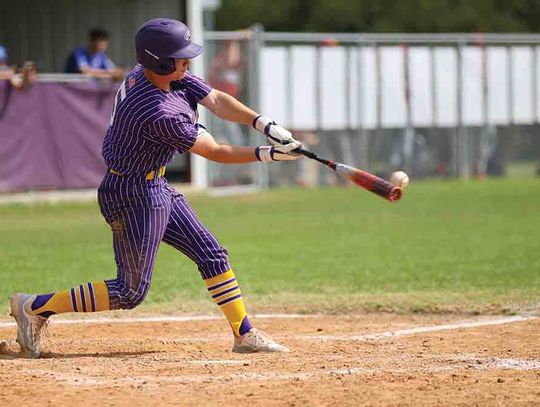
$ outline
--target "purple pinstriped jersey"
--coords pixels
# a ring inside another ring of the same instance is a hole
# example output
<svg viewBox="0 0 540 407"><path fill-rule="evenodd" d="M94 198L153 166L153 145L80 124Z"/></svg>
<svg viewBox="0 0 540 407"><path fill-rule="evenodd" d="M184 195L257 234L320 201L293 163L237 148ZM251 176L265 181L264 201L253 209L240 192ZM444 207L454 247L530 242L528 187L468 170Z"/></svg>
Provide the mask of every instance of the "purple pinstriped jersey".
<svg viewBox="0 0 540 407"><path fill-rule="evenodd" d="M136 174L145 174L169 163L176 153L183 153L192 147L197 137L198 123L197 102L206 97L211 90L210 86L196 76L188 73L182 82L184 86L182 90L167 92L161 90L149 82L144 75L142 67L138 64L126 77L122 83L116 96L109 127L104 140L102 153L107 167L125 175Z"/></svg>

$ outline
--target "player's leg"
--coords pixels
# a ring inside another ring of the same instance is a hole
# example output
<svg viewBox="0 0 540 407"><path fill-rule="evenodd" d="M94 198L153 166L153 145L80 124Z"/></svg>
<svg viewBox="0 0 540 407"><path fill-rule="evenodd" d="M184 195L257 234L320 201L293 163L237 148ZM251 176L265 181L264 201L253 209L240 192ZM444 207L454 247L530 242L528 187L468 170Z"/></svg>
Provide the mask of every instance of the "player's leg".
<svg viewBox="0 0 540 407"><path fill-rule="evenodd" d="M40 332L50 315L72 312L93 312L125 308L133 308L143 300L149 288L152 272L157 251L168 221L170 205L158 205L151 207L134 208L115 216L115 220L107 219L113 231L113 244L118 271L117 279L86 283L70 289L46 294L14 294L11 299L12 314L18 322L17 339L22 349L32 357L40 357Z"/></svg>
<svg viewBox="0 0 540 407"><path fill-rule="evenodd" d="M129 218L129 223L119 224L113 222L111 226L113 230L113 244L118 273L116 278L105 281L108 289L110 310L125 309L132 309L143 301L149 290L157 252L167 226L171 208L169 196L163 196L163 204L157 204L153 207L140 208L132 212Z"/></svg>
<svg viewBox="0 0 540 407"><path fill-rule="evenodd" d="M41 331L47 323L50 316L57 313L72 312L91 312L109 310L108 290L104 281L95 281L86 283L70 289L46 294L31 294L17 293L12 295L10 300L11 314L15 319L18 327L17 334L17 342L21 345L21 350L31 357L36 358L40 356L40 343Z"/></svg>
<svg viewBox="0 0 540 407"><path fill-rule="evenodd" d="M229 263L227 251L219 243L210 231L202 224L189 204L182 195L176 194L171 211L169 222L163 241L169 244L185 254L196 263L212 299L220 308L227 319L235 336L235 345L233 350L237 352L270 351L288 351L285 347L275 343L253 327L248 318L240 288Z"/></svg>
<svg viewBox="0 0 540 407"><path fill-rule="evenodd" d="M104 280L85 283L69 289L45 294L27 295L29 294L16 294L12 297L20 296L25 297L32 296L33 300L29 308L35 314L47 318L55 314L70 312L93 312L109 310L109 305L108 290Z"/></svg>
<svg viewBox="0 0 540 407"><path fill-rule="evenodd" d="M235 335L239 336L249 331L252 327L247 316L240 289L228 260L227 252L201 222L183 196L175 197L168 225L163 241L171 245L185 254L196 263L214 302L220 307L227 318Z"/></svg>

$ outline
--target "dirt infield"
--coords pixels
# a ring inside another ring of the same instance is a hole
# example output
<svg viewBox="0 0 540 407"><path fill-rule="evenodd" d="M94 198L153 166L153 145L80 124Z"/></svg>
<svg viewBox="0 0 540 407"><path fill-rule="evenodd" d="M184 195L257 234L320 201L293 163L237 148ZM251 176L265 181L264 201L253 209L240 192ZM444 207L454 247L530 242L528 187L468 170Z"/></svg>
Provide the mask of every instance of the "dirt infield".
<svg viewBox="0 0 540 407"><path fill-rule="evenodd" d="M282 405L293 406L316 405L540 405L540 318L491 317L465 321L461 318L421 315L367 314L341 317L322 316L255 318L256 325L293 350L288 354L238 355L231 353L231 338L224 320L195 320L126 322L116 321L69 324L51 322L50 337L44 339L44 358L38 360L20 359L15 353L15 327L0 323L0 340L10 340L0 356L0 405L75 405L79 406L232 405L248 402L252 405Z"/></svg>

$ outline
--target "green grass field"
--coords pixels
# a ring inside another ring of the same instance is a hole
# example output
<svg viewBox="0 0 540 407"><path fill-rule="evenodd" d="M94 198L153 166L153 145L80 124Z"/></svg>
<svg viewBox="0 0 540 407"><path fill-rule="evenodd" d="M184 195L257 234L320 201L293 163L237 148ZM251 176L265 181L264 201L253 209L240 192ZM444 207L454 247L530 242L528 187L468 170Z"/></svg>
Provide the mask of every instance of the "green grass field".
<svg viewBox="0 0 540 407"><path fill-rule="evenodd" d="M517 312L540 302L540 181L508 179L464 182L454 181L418 182L409 187L401 204L391 204L358 188L296 189L276 189L253 195L212 199L204 195L191 196L190 200L203 221L229 251L231 260L244 291L250 311L332 312L366 310L388 310L400 312ZM88 280L109 278L115 275L110 232L100 215L96 204L41 205L30 206L0 206L0 309L7 313L7 299L13 291L46 292L75 285ZM182 255L164 245L160 249L151 291L141 311L167 311L208 312L214 308L208 298L195 266Z"/></svg>

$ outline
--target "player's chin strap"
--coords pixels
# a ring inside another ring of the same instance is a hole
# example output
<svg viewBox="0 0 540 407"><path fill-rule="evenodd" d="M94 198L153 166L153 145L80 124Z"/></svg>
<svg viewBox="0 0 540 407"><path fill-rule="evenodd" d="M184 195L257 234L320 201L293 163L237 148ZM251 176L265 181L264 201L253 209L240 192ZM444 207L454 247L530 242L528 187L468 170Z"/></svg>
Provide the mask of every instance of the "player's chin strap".
<svg viewBox="0 0 540 407"><path fill-rule="evenodd" d="M172 91L177 91L186 90L186 86L183 82L183 81L178 80L176 81L171 81L169 86Z"/></svg>

